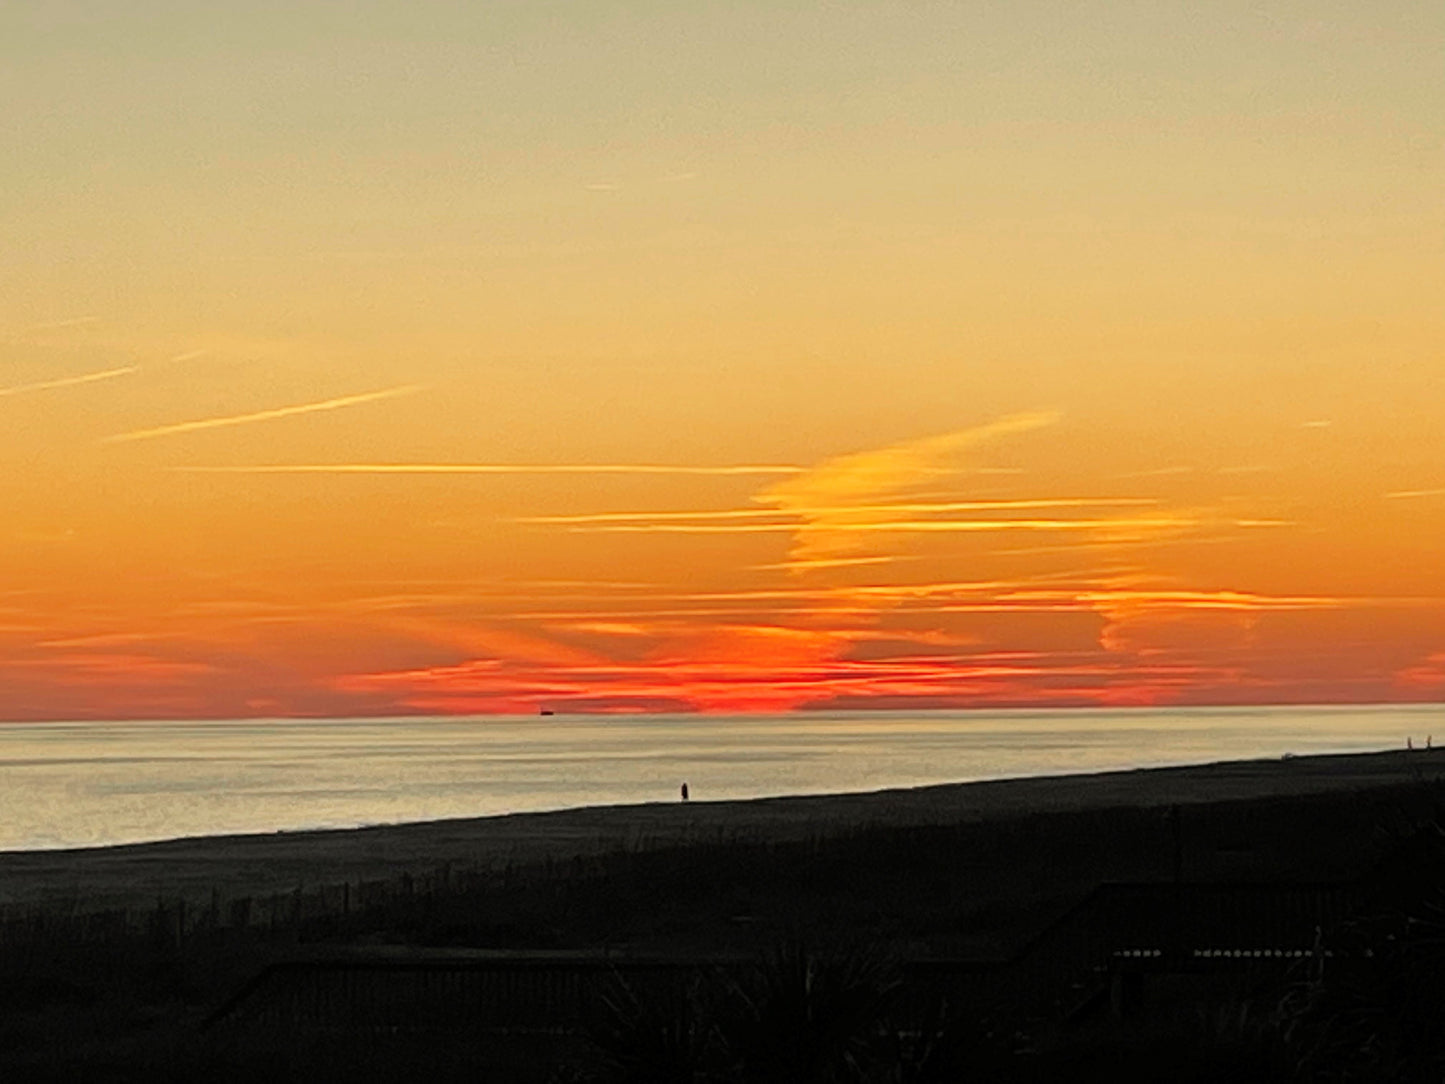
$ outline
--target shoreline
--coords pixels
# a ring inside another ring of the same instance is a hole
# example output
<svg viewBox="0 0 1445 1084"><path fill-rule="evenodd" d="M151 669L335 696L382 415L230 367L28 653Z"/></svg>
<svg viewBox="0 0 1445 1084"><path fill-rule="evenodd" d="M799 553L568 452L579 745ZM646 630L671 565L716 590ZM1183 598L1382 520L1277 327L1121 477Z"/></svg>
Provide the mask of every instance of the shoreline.
<svg viewBox="0 0 1445 1084"><path fill-rule="evenodd" d="M83 901L87 909L153 903L158 897L200 899L212 895L289 891L294 887L391 877L452 866L482 868L556 861L626 849L654 849L719 838L783 842L823 838L869 829L1013 821L1037 815L1080 813L1120 807L1142 809L1334 794L1424 785L1445 779L1445 749L1298 756L1104 772L1015 778L874 791L729 800L602 806L336 829L314 829L245 835L205 836L88 848L0 852L0 904L24 907Z"/></svg>
<svg viewBox="0 0 1445 1084"><path fill-rule="evenodd" d="M541 724L498 717L418 717L396 728L397 720L179 721L172 723L97 723L29 724L0 728L0 757L13 788L0 851L71 851L191 838L333 830L673 800L680 779L694 783L694 800L746 800L1201 764L1216 761L1380 751L1404 747L1408 736L1445 724L1444 705L1335 707L1301 710L1268 706L1177 708L795 712L769 715L564 717Z"/></svg>

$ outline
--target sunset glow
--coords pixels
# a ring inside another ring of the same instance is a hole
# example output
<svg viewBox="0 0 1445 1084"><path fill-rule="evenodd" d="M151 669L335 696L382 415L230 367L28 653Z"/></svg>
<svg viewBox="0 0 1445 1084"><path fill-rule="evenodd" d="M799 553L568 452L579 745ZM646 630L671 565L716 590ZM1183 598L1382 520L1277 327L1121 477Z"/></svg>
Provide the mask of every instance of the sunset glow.
<svg viewBox="0 0 1445 1084"><path fill-rule="evenodd" d="M1445 7L1402 0L1381 5L941 4L360 3L212 7L140 2L8 5L0 15L0 81L9 153L0 169L0 719L47 719L1353 702L1445 700Z"/></svg>

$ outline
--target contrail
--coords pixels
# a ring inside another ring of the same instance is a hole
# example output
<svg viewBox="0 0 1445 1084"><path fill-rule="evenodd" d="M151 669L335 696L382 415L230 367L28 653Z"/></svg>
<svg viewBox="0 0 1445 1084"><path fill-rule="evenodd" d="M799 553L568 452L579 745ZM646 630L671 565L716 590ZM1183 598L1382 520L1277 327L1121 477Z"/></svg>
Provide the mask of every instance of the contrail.
<svg viewBox="0 0 1445 1084"><path fill-rule="evenodd" d="M181 433L246 424L317 412L328 411L399 396L423 390L424 385L404 385L393 388L245 414L195 420L104 437L104 443L125 442Z"/></svg>
<svg viewBox="0 0 1445 1084"><path fill-rule="evenodd" d="M0 389L0 396L10 396L25 393L73 386L111 379L136 372L139 367L132 365L85 374L14 386Z"/></svg>
<svg viewBox="0 0 1445 1084"><path fill-rule="evenodd" d="M580 474L702 475L707 476L786 475L801 473L805 468L787 465L739 465L707 466L636 464L387 464L352 463L348 464L297 464L242 466L183 466L170 469L190 473L248 474L461 475Z"/></svg>
<svg viewBox="0 0 1445 1084"><path fill-rule="evenodd" d="M959 501L926 503L910 503L782 509L735 509L716 511L672 511L605 513L519 517L515 522L533 524L568 525L603 523L642 523L672 521L698 521L721 520L769 521L788 516L822 515L863 516L881 514L928 513L1155 505L1160 502L1151 498L1041 498L1035 499Z"/></svg>
<svg viewBox="0 0 1445 1084"><path fill-rule="evenodd" d="M861 532L892 533L911 533L986 532L1020 530L1047 531L1079 531L1126 528L1143 529L1174 529L1197 526L1197 520L1177 517L1141 517L1136 518L1078 519L928 520L870 521L847 525L847 530ZM567 528L578 533L738 534L757 533L796 533L797 524L775 524L751 523L731 525L658 523L636 524L608 524ZM1259 521L1250 525L1275 525Z"/></svg>
<svg viewBox="0 0 1445 1084"><path fill-rule="evenodd" d="M207 348L201 348L187 351L165 359L161 364L175 364L197 359L211 353L211 350Z"/></svg>
<svg viewBox="0 0 1445 1084"><path fill-rule="evenodd" d="M87 325L98 322L99 317L92 315L83 316L32 325L25 329L24 333L38 333Z"/></svg>

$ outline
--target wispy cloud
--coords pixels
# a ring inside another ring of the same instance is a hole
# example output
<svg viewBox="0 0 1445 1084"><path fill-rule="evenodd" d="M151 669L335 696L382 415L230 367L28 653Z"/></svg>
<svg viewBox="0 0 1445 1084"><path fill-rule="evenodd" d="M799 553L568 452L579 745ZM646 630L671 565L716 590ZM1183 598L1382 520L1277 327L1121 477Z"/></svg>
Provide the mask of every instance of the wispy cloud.
<svg viewBox="0 0 1445 1084"><path fill-rule="evenodd" d="M115 379L137 373L146 367L138 364L131 364L67 377L63 377L0 388L0 398L34 392L78 386ZM211 351L204 349L196 349L176 355L154 364L164 365L182 363L204 356ZM43 328L56 329L83 325L96 321L93 316L39 326Z"/></svg>
<svg viewBox="0 0 1445 1084"><path fill-rule="evenodd" d="M1074 658L1068 654L1046 655L922 651L896 657L873 659L835 658L832 643L813 631L760 625L729 628L712 643L690 644L687 656L668 659L666 666L620 662L542 670L524 666L496 666L488 659L399 670L356 673L334 678L337 689L353 693L390 694L413 710L446 711L524 710L539 700L585 710L654 709L686 705L707 710L779 710L813 702L881 702L922 698L976 703L982 698L1005 703L1097 703L1147 692L1166 694L1210 676L1227 679L1231 674L1189 663L1121 663L1111 658Z"/></svg>
<svg viewBox="0 0 1445 1084"><path fill-rule="evenodd" d="M1406 686L1422 687L1433 691L1445 686L1445 652L1435 652L1411 665L1399 669L1394 676L1397 682Z"/></svg>
<svg viewBox="0 0 1445 1084"><path fill-rule="evenodd" d="M1163 467L1122 473L1116 477L1123 478L1151 478L1176 476L1194 473L1197 468L1186 465L1175 465Z"/></svg>
<svg viewBox="0 0 1445 1084"><path fill-rule="evenodd" d="M213 352L207 348L200 348L187 351L181 353L164 359L163 364L178 364L197 359L208 355Z"/></svg>
<svg viewBox="0 0 1445 1084"><path fill-rule="evenodd" d="M863 534L878 530L876 524L896 516L895 512L866 513L858 510L894 503L921 483L965 469L965 456L982 446L1006 436L1035 430L1055 423L1059 416L1051 411L1011 415L977 427L830 459L795 479L780 483L759 494L757 501L802 518L790 556L801 561L853 555Z"/></svg>
<svg viewBox="0 0 1445 1084"><path fill-rule="evenodd" d="M593 475L622 474L724 476L787 475L802 473L804 468L788 465L723 465L717 466L642 464L519 464L441 463L391 464L369 463L339 463L335 464L293 464L234 466L184 466L171 469L192 473L250 474L463 475L524 475L528 474Z"/></svg>
<svg viewBox="0 0 1445 1084"><path fill-rule="evenodd" d="M94 315L86 315L59 320L35 324L25 328L23 334L35 334L61 330L66 330L89 325L98 322L99 317Z"/></svg>
<svg viewBox="0 0 1445 1084"><path fill-rule="evenodd" d="M1203 591L1197 590L1102 589L1062 591L1046 590L1027 590L1001 596L1004 600L1072 602L1103 608L1145 606L1159 608L1245 611L1337 608L1356 601L1333 596L1294 596L1230 590Z"/></svg>
<svg viewBox="0 0 1445 1084"><path fill-rule="evenodd" d="M753 571L807 571L860 566L891 564L906 559L893 556L872 556L866 557L826 559L774 563L751 566Z"/></svg>
<svg viewBox="0 0 1445 1084"><path fill-rule="evenodd" d="M62 648L108 646L156 641L164 638L160 634L140 632L115 632L76 636L39 641L36 646L48 648Z"/></svg>
<svg viewBox="0 0 1445 1084"><path fill-rule="evenodd" d="M792 517L836 515L874 518L883 515L935 514L980 511L996 511L1152 505L1158 503L1154 498L1057 498L903 503L822 508L758 509L738 509L703 511L626 512L518 517L514 522L534 524L573 525L616 523L645 523L678 521L701 522L717 520L773 521L783 517Z"/></svg>
<svg viewBox="0 0 1445 1084"><path fill-rule="evenodd" d="M139 366L130 365L78 375L0 388L0 397L7 397L26 393L70 387L108 380L132 374L138 371Z"/></svg>
<svg viewBox="0 0 1445 1084"><path fill-rule="evenodd" d="M411 394L423 390L425 386L412 384L314 402L276 408L245 414L206 418L133 431L104 438L105 443L126 442L197 431L255 423L319 412L330 411Z"/></svg>
<svg viewBox="0 0 1445 1084"><path fill-rule="evenodd" d="M733 600L721 595L717 603L676 603L642 606L610 606L591 609L522 611L512 616L545 621L582 620L662 620L735 619L750 615L769 619L814 618L824 609L830 622L841 618L874 619L884 610L910 617L968 614L1101 613L1112 621L1126 615L1208 612L1251 615L1272 611L1296 611L1439 608L1442 600L1355 597L1271 596L1242 592L1114 592L1106 590L1024 591L933 592L880 588L850 592L840 588L814 596L749 598L742 593Z"/></svg>
<svg viewBox="0 0 1445 1084"><path fill-rule="evenodd" d="M1169 530L1194 527L1200 524L1199 519L1182 516L1139 516L1064 519L1022 518L1018 519L894 520L877 519L848 523L844 529L851 533L970 533L1018 530L1047 531L1142 530ZM690 523L619 523L574 526L569 529L580 532L611 533L742 534L753 533L794 533L802 529L795 523L704 524ZM1236 521L1239 526L1259 526L1263 521Z"/></svg>
<svg viewBox="0 0 1445 1084"><path fill-rule="evenodd" d="M1445 488L1434 488L1430 489L1405 490L1390 492L1385 494L1386 499L1409 499L1445 496Z"/></svg>

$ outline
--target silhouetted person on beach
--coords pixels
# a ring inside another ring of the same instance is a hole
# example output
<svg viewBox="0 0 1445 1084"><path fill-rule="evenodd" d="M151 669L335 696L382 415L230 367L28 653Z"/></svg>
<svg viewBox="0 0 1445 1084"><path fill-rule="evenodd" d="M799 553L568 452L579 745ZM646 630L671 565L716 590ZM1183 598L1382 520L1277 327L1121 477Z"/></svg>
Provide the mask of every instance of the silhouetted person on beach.
<svg viewBox="0 0 1445 1084"><path fill-rule="evenodd" d="M688 784L684 781L681 785L680 792L681 796L681 800L685 802L689 800L689 791Z"/></svg>

